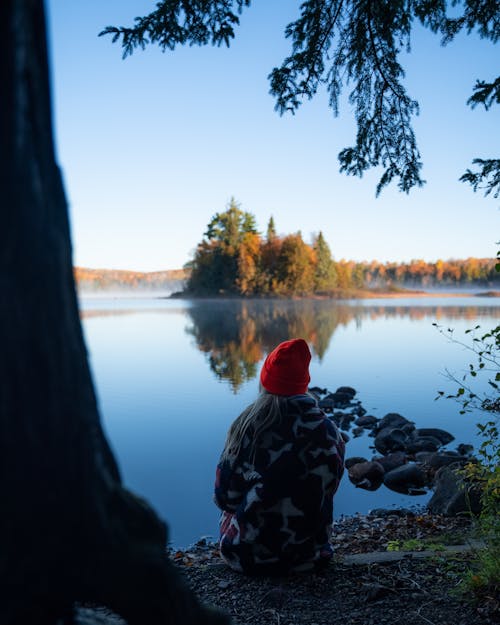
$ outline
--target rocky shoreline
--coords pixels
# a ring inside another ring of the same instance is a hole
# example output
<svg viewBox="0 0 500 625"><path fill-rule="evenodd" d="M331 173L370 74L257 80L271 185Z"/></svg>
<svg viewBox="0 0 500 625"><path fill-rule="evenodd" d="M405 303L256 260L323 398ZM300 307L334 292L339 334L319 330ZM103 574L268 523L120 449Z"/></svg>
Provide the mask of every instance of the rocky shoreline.
<svg viewBox="0 0 500 625"><path fill-rule="evenodd" d="M434 514L424 509L375 509L366 515L347 516L334 520L331 540L334 550L335 562L347 555L393 551L420 551L428 547L432 549L447 545L463 545L474 537L474 523L469 515L447 516ZM169 555L173 562L182 567L223 565L221 559L217 543L206 538L202 538L186 549L169 549Z"/></svg>
<svg viewBox="0 0 500 625"><path fill-rule="evenodd" d="M345 440L365 434L373 438L374 457L346 457L347 478L358 488L374 491L383 486L398 493L415 496L427 494L432 489L434 493L428 504L429 511L439 514L452 515L469 512L476 514L480 511L479 493L473 486L468 484L457 474L456 469L474 461L472 445L461 443L453 450L443 448L455 440L452 434L440 428L418 428L414 422L397 413L389 413L380 419L368 414L361 402L355 399L356 390L348 386L341 386L334 393L325 388L311 387L309 391L317 400L319 405L340 430Z"/></svg>
<svg viewBox="0 0 500 625"><path fill-rule="evenodd" d="M385 487L400 493L416 495L435 491L427 506L410 509L376 509L365 515L346 516L335 520L331 540L334 550L334 557L329 567L320 574L279 579L246 577L234 572L222 562L216 543L203 539L185 550L172 550L169 555L200 599L229 613L236 625L328 625L337 620L353 625L415 624L446 625L474 625L495 623L500 615L500 603L495 599L480 605L467 601L458 591L476 550L474 517L470 514L479 510L479 495L456 474L456 469L474 461L472 445L460 443L454 450L444 448L454 442L453 434L439 428L418 428L415 423L396 413L390 413L381 418L367 414L352 387L342 386L334 392L317 387L308 388L326 414L339 428L345 439L366 435L373 437L373 458L346 456L347 477L356 487L372 491Z"/></svg>
<svg viewBox="0 0 500 625"><path fill-rule="evenodd" d="M337 424L345 440L365 434L373 438L374 457L346 457L347 477L355 486L372 491L384 487L399 493L417 495L434 490L433 495L426 507L410 509L376 509L365 515L346 516L335 520L331 539L335 557L324 572L307 576L292 576L282 579L245 577L231 570L221 560L217 544L203 539L186 550L171 551L170 556L200 600L229 613L235 625L328 625L340 620L347 625L487 625L500 622L500 602L495 596L479 603L460 592L464 577L471 568L478 549L474 516L479 510L479 494L457 474L456 469L474 461L472 445L460 443L454 450L444 448L455 440L451 433L438 428L417 428L415 423L396 413L389 413L380 419L368 414L356 397L355 389L344 386L333 392L316 387L309 389L329 418Z"/></svg>

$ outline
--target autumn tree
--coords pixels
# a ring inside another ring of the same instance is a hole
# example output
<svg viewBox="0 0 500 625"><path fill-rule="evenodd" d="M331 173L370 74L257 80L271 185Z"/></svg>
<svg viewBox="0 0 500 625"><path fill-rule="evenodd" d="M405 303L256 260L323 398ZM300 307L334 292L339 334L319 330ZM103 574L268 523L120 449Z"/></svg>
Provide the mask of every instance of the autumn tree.
<svg viewBox="0 0 500 625"><path fill-rule="evenodd" d="M337 277L337 284L340 289L345 290L352 288L352 262L341 260L335 263L335 269Z"/></svg>
<svg viewBox="0 0 500 625"><path fill-rule="evenodd" d="M199 293L233 293L240 292L247 293L252 291L257 269L256 263L260 242L260 238L256 230L255 219L252 214L241 210L235 199L231 198L226 211L214 215L208 225L202 241L198 246L193 259L188 265L191 272L187 290L195 291Z"/></svg>
<svg viewBox="0 0 500 625"><path fill-rule="evenodd" d="M312 293L314 290L314 277L315 257L313 249L303 241L301 233L297 232L296 234L291 234L285 237L282 241L279 256L277 260L276 274L273 280L274 286L274 291L280 294L298 294L303 295Z"/></svg>
<svg viewBox="0 0 500 625"><path fill-rule="evenodd" d="M418 102L408 93L403 83L404 69L399 58L410 49L413 26L418 23L440 36L443 45L450 44L461 32L474 33L496 44L500 36L500 5L496 0L430 1L360 0L356 2L341 0L306 0L300 4L300 16L286 27L285 36L291 41L291 52L270 75L271 94L276 98L276 108L280 114L296 111L304 101L312 98L320 87L326 87L335 116L339 114L339 103L344 87L349 87L349 103L353 107L357 128L354 142L339 153L340 170L348 174L359 176L372 167L382 167L383 173L377 186L377 194L392 181L396 181L399 189L406 192L425 183L421 176L422 163L412 123L419 110ZM250 5L250 0L212 0L208 2L177 0L160 0L152 13L137 19L132 27L107 26L102 32L121 42L124 58L138 48L154 42L164 49L174 49L178 44L215 45L229 45L234 36L243 8ZM475 170L468 169L461 179L471 184L475 190L481 188L497 197L500 192L500 158L475 158ZM486 109L500 102L500 77L479 78L467 103L473 107L482 106Z"/></svg>
<svg viewBox="0 0 500 625"><path fill-rule="evenodd" d="M259 235L254 232L246 232L242 238L237 251L237 276L235 281L238 292L243 295L247 295L255 293L259 291L259 275L261 270L260 263L261 240Z"/></svg>

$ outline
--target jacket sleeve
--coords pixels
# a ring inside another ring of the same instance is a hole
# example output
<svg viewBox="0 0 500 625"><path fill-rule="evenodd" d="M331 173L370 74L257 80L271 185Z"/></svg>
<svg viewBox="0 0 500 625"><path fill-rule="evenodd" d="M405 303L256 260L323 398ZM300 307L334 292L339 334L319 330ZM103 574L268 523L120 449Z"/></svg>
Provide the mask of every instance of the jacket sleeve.
<svg viewBox="0 0 500 625"><path fill-rule="evenodd" d="M222 510L232 513L236 512L238 508L244 500L249 491L260 479L260 475L258 475L248 463L242 462L237 458L221 458L217 466L214 493L214 503Z"/></svg>

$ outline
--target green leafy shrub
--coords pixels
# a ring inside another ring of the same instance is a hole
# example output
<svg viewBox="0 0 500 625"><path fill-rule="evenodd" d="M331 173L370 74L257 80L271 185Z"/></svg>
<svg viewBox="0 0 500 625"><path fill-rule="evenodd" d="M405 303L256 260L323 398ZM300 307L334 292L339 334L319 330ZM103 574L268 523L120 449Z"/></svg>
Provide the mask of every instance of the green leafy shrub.
<svg viewBox="0 0 500 625"><path fill-rule="evenodd" d="M499 429L500 407L500 325L486 332L480 332L480 325L465 332L470 342L456 340L452 329L444 330L438 326L439 331L452 341L468 349L474 356L474 362L470 363L464 376L460 380L447 371L448 378L457 383L456 393L447 395L442 391L438 391L438 398L445 396L458 402L461 406L460 413L476 412L487 417L476 424L481 440L475 461L467 464L462 471L467 480L472 481L480 486L482 508L478 522L480 536L484 542L484 548L478 550L464 579L463 588L466 593L473 591L475 597L483 599L500 596L500 442ZM488 391L476 391L478 377L486 377ZM500 272L500 262L495 267ZM500 259L500 251L496 257Z"/></svg>

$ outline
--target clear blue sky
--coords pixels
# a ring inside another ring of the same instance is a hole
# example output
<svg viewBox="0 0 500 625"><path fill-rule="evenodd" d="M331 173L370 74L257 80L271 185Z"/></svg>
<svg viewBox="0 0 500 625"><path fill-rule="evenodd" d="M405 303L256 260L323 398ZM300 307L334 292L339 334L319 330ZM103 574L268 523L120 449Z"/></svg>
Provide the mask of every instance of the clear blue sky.
<svg viewBox="0 0 500 625"><path fill-rule="evenodd" d="M298 15L299 1L255 0L241 17L241 24L231 48L188 47L165 53L152 46L122 61L121 48L97 33L107 25L130 25L135 16L149 13L156 4L150 0L47 0L56 140L70 208L75 265L97 268L115 268L148 271L181 267L191 256L213 214L224 210L231 196L255 216L262 232L272 214L279 233L301 231L308 242L312 233L322 230L336 259L399 261L421 258L428 260L494 256L500 233L499 201L474 192L458 179L474 157L500 157L500 108L471 110L466 104L476 78L491 79L498 75L498 48L473 36L465 36L443 49L437 37L420 29L415 32L412 51L405 62L409 94L420 102L421 112L414 124L424 164L425 187L405 195L390 187L375 199L375 187L381 172L371 172L360 179L338 174L337 153L354 142L355 130L349 105L344 99L338 119L333 116L323 93L303 105L295 116L278 117L266 77L288 52L289 46L283 35L284 26Z"/></svg>

